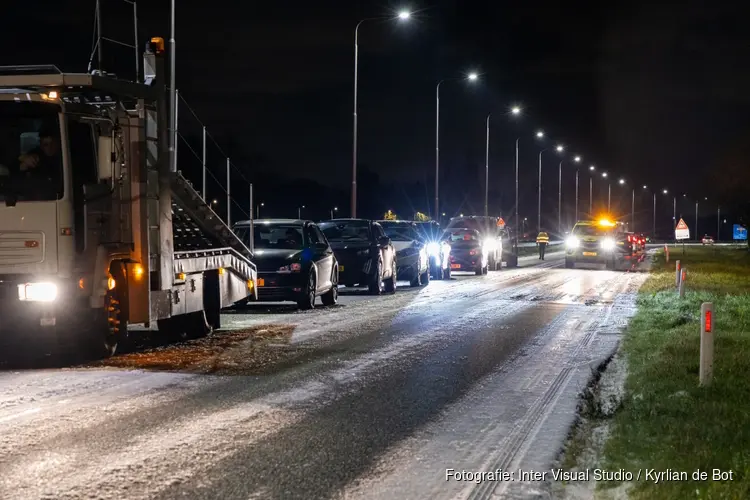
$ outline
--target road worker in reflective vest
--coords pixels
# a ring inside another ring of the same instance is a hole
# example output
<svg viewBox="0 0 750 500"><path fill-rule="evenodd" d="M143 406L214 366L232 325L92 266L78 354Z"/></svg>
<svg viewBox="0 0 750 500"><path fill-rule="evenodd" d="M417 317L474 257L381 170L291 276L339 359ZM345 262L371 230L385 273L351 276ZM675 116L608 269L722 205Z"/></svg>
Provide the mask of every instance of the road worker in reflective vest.
<svg viewBox="0 0 750 500"><path fill-rule="evenodd" d="M549 237L547 233L542 229L539 233L536 240L539 250L539 259L544 261L545 256L545 252L546 248L549 243Z"/></svg>

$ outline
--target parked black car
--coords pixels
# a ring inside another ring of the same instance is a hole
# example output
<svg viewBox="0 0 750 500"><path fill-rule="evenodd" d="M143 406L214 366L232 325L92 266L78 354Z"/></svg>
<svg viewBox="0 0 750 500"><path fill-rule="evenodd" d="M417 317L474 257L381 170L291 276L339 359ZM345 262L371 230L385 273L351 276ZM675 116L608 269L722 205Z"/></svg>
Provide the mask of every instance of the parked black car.
<svg viewBox="0 0 750 500"><path fill-rule="evenodd" d="M430 274L432 278L437 280L450 279L450 244L442 238L444 232L437 221L421 221L415 223L422 239L425 241L425 247L430 260Z"/></svg>
<svg viewBox="0 0 750 500"><path fill-rule="evenodd" d="M381 226L377 222L363 219L335 219L320 223L320 227L330 243L338 262L339 282L347 286L366 285L371 294L380 294L384 290L389 293L395 292L397 281L396 257L393 245Z"/></svg>
<svg viewBox="0 0 750 500"><path fill-rule="evenodd" d="M489 249L483 239L482 235L476 229L460 228L454 228L446 233L446 238L451 246L450 262L453 271L473 271L477 275L486 274L488 270L489 256L492 252L487 250Z"/></svg>
<svg viewBox="0 0 750 500"><path fill-rule="evenodd" d="M314 222L305 220L275 219L254 220L254 260L258 270L258 300L263 301L295 301L301 309L313 309L316 297L320 296L324 305L328 306L335 305L338 299L338 265L333 251L322 231ZM241 221L234 225L233 230L246 244L250 245L250 221Z"/></svg>
<svg viewBox="0 0 750 500"><path fill-rule="evenodd" d="M410 280L410 286L415 287L428 284L430 279L429 257L426 248L426 244L418 231L415 223L411 221L383 220L377 222L383 227L386 235L390 238L396 252L397 275L401 280Z"/></svg>

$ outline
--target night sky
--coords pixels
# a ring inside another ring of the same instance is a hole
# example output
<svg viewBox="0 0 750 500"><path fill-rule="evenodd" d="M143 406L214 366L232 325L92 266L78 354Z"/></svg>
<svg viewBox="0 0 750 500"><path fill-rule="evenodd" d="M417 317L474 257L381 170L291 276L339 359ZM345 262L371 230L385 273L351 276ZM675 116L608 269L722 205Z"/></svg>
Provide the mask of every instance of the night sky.
<svg viewBox="0 0 750 500"><path fill-rule="evenodd" d="M492 112L490 183L494 209L510 212L513 201L513 143L521 136L521 214L536 218L537 127L573 152L584 156L584 163L625 178L630 186L645 184L715 201L736 186L724 172L745 173L750 103L750 42L741 2L683 2L682 6L635 2L605 3L439 1L403 5L385 2L177 2L177 87L236 165L246 173L270 172L292 178L307 177L346 191L350 183L354 27L361 18L393 14L403 6L417 12L408 24L393 20L365 22L360 29L359 132L359 166L377 172L383 182L422 182L425 192L411 195L414 208L428 210L433 196L435 145L435 85L440 79L458 77L472 69L483 74L479 82L449 81L441 86L441 165L443 186L480 212L483 200L485 117ZM66 71L86 71L92 42L95 1L28 2L4 7L4 26L34 26L37 37L7 29L0 31L0 64L55 63ZM104 35L132 43L131 10L121 0L103 0ZM138 4L141 43L154 34L168 39L168 0ZM552 151L544 153L545 210L553 214L556 205L558 160ZM105 46L105 65L124 77L132 76L133 50L109 44ZM180 129L185 136L198 137L200 126L181 108ZM572 200L574 167L563 163L565 202ZM629 212L631 190L613 186L613 204L623 199L621 211ZM588 173L582 173L581 206L588 204ZM509 117L507 108L516 102L525 108L521 119ZM595 198L606 201L606 183L597 180ZM638 212L651 213L647 197L639 194ZM219 154L212 156L212 169L221 176ZM671 199L659 198L671 213Z"/></svg>

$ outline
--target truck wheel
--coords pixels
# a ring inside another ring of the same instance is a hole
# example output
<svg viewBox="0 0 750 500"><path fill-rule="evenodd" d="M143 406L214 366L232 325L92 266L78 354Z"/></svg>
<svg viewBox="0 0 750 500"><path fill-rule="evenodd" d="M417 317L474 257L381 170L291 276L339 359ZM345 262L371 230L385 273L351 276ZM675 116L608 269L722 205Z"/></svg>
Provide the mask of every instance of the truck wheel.
<svg viewBox="0 0 750 500"><path fill-rule="evenodd" d="M565 267L570 269L574 268L575 263L572 259L568 258L566 258L565 261Z"/></svg>
<svg viewBox="0 0 750 500"><path fill-rule="evenodd" d="M386 293L392 294L396 292L397 284L397 270L396 265L394 260L392 267L391 277L386 280L384 280L385 288Z"/></svg>
<svg viewBox="0 0 750 500"><path fill-rule="evenodd" d="M100 340L100 347L97 348L97 355L105 357L110 357L114 355L117 350L118 344L123 338L127 336L127 320L123 317L121 308L119 294L114 290L110 290L105 297L105 306L107 325L104 333L104 338Z"/></svg>
<svg viewBox="0 0 750 500"><path fill-rule="evenodd" d="M475 274L476 276L480 276L484 274L484 269L481 265L475 270Z"/></svg>
<svg viewBox="0 0 750 500"><path fill-rule="evenodd" d="M297 302L299 308L304 310L308 310L313 309L315 305L316 293L316 284L315 273L312 271L310 271L306 287L303 293L300 297Z"/></svg>

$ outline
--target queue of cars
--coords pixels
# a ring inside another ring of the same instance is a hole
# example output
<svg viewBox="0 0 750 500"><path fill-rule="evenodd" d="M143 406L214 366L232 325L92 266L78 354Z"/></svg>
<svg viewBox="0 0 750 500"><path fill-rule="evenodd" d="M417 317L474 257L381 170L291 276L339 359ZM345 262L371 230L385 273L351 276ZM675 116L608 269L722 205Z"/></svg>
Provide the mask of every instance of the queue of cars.
<svg viewBox="0 0 750 500"><path fill-rule="evenodd" d="M409 281L411 287L426 286L431 279L450 279L452 271L469 271L479 275L501 268L504 261L509 266L517 266L517 244L506 229L498 225L499 218L483 217L460 217L452 219L444 231L435 221L421 222L393 220L333 219L318 223L309 220L267 219L237 222L232 229L248 245L252 244L258 271L257 288L259 301L293 301L302 309L312 309L319 296L325 306L338 303L338 285L367 287L369 294L395 293L398 279Z"/></svg>

